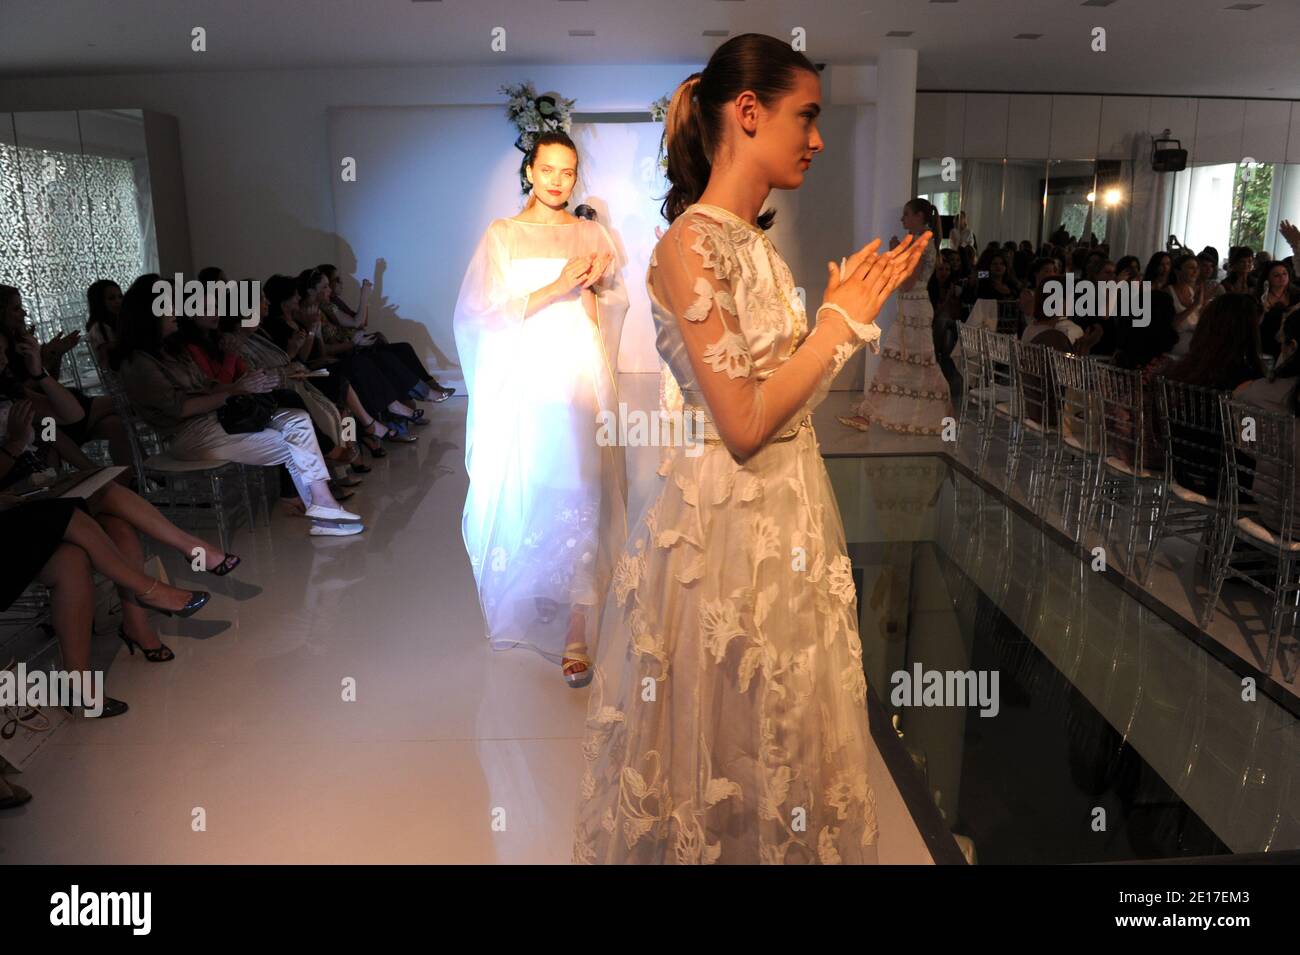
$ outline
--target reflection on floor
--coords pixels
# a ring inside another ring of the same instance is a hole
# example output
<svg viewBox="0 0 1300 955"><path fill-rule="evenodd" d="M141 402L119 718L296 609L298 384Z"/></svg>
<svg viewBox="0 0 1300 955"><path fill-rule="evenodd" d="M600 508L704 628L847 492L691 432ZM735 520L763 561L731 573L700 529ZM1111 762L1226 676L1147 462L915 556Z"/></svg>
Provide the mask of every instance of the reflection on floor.
<svg viewBox="0 0 1300 955"><path fill-rule="evenodd" d="M971 707L890 706L930 795L954 832L967 838L980 862L1080 862L1300 849L1300 734L1291 695L1274 686L1254 700L1242 700L1242 672L1229 653L1198 642L1120 585L1091 569L1070 544L996 490L966 477L948 455L919 457L877 447L874 457L859 457L862 438L832 422L818 424L824 450L830 429L843 456L828 460L863 598L860 625L869 680L887 702L889 675L921 665L926 671L995 673L1000 677L1001 707L996 718L984 719Z"/></svg>
<svg viewBox="0 0 1300 955"><path fill-rule="evenodd" d="M830 456L843 455L940 453L954 455L971 467L974 463L972 433L965 435L956 448L937 439L909 439L876 429L866 434L847 428L834 419L836 414L845 414L856 395L837 391L829 396L814 417L823 454ZM1268 609L1266 597L1246 585L1231 581L1226 583L1214 618L1205 632L1254 669L1263 665ZM1162 543L1147 591L1162 604L1194 626L1205 599L1204 573L1197 572L1195 547L1186 541L1171 539ZM1005 446L995 443L983 471L985 478L1005 493ZM1280 653L1270 674L1275 690L1300 698L1300 678L1290 684L1284 680ZM1027 503L1027 467L1021 467L1010 493L1020 503ZM1094 529L1083 540L1089 549L1105 542ZM1059 516L1053 507L1044 516L1059 526ZM1059 504L1059 490L1054 499Z"/></svg>
<svg viewBox="0 0 1300 955"><path fill-rule="evenodd" d="M158 666L128 656L110 633L99 636L96 648L109 657L108 690L132 706L123 719L62 725L18 778L35 796L25 808L0 814L0 863L341 862L567 863L581 758L579 748L586 696L564 687L558 669L523 651L492 654L486 644L458 524L466 487L463 457L465 399L457 398L429 410L433 421L414 448L391 446L351 503L370 525L359 539L309 538L301 520L278 514L271 529L241 530L235 543L245 562L233 579L202 581L216 596L197 619L159 624L178 659ZM877 752L872 754L873 781L879 806L882 862L926 863L931 859ZM644 449L629 454L631 514L639 516L653 481L658 452ZM632 408L653 406L657 377L626 376L622 395ZM356 702L342 702L342 682L356 680ZM179 564L167 561L174 580L194 581ZM493 811L504 810L505 831L492 830Z"/></svg>

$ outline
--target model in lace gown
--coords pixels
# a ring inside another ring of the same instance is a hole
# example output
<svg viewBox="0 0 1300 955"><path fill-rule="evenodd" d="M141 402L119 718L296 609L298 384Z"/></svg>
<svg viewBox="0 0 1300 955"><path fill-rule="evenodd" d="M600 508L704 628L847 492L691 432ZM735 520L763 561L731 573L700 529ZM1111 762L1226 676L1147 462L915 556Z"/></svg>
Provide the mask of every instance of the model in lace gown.
<svg viewBox="0 0 1300 955"><path fill-rule="evenodd" d="M944 417L952 414L950 388L935 358L933 338L933 308L929 299L928 284L937 256L936 242L928 243L914 274L899 290L897 316L884 335L876 373L863 398L852 408L853 416L838 418L842 423L866 432L873 423L896 433L918 435L939 435L942 431ZM910 234L917 235L928 229L937 236L937 211L927 199L915 198L905 204L901 222Z"/></svg>
<svg viewBox="0 0 1300 955"><path fill-rule="evenodd" d="M698 202L681 215L654 250L647 279L661 352L684 396L686 410L704 414L706 442L702 455L670 451L659 496L636 527L616 568L589 715L574 860L585 862L867 862L875 859L875 807L866 764L870 745L854 586L842 524L809 417L842 364L876 331L872 324L859 340L829 311L811 336L787 266L762 230L727 210ZM724 435L755 451L738 462ZM792 386L797 373L809 384L798 398Z"/></svg>
<svg viewBox="0 0 1300 955"><path fill-rule="evenodd" d="M646 278L659 348L690 410L705 423L703 448L672 448L660 468L661 481L615 568L589 706L574 848L575 863L817 863L874 861L877 830L874 794L868 777L869 732L854 586L842 522L809 418L836 373L863 344L880 336L872 322L885 298L914 266L917 250L906 246L879 257L876 243L835 265L812 333L788 267L760 225L709 200L727 198L774 169L789 189L802 180L800 157L822 148L815 127L800 121L750 138L738 130L737 112L709 105L745 101L762 81L741 67L717 71L738 85L735 92L709 82L715 60L737 57L760 71L790 65L792 90L769 105L779 116L821 96L816 67L780 40L746 33L719 47L706 70L679 86L668 109L669 227L653 251ZM734 166L693 178L673 140L701 129L735 147ZM680 181L709 182L698 202Z"/></svg>
<svg viewBox="0 0 1300 955"><path fill-rule="evenodd" d="M590 683L590 647L598 630L601 601L626 534L626 478L622 448L598 442L598 416L617 413L618 399L612 366L628 301L617 266L617 249L602 225L564 212L577 154L562 132L540 136L529 175L537 175L536 195L546 194L546 214L531 205L520 216L494 220L478 244L461 287L452 324L469 396L466 430L466 466L470 479L461 528L475 577L489 641L494 650L525 646L562 665L566 682L578 688Z"/></svg>

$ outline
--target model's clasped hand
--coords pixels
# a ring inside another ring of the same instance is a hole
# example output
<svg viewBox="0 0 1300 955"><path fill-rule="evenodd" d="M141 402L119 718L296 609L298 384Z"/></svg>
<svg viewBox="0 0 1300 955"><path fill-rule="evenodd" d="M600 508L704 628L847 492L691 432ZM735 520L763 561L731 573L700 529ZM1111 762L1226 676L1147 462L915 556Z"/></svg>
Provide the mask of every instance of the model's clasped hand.
<svg viewBox="0 0 1300 955"><path fill-rule="evenodd" d="M840 263L828 262L829 279L823 299L824 304L837 306L848 315L852 324L867 325L873 323L886 299L913 273L931 237L928 231L918 237L908 236L888 252L878 255L881 239L874 240Z"/></svg>
<svg viewBox="0 0 1300 955"><path fill-rule="evenodd" d="M600 280L611 263L614 256L608 253L590 253L569 259L553 286L560 295L565 295L578 288L587 289Z"/></svg>

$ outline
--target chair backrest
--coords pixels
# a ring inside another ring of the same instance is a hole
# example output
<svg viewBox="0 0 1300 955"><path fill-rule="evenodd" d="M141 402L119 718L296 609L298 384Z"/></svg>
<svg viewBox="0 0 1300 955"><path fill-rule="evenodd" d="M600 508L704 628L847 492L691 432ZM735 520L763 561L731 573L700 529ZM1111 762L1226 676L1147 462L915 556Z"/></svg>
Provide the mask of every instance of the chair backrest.
<svg viewBox="0 0 1300 955"><path fill-rule="evenodd" d="M1010 406L1015 400L1014 367L1011 354L1012 337L994 332L984 328L980 331L984 339L987 373L993 392L994 403L1006 403Z"/></svg>
<svg viewBox="0 0 1300 955"><path fill-rule="evenodd" d="M1251 517L1281 536L1284 548L1297 536L1292 527L1295 511L1295 415L1267 411L1255 405L1233 399L1230 393L1221 393L1219 401L1225 448L1224 465L1228 480L1226 496L1232 518Z"/></svg>
<svg viewBox="0 0 1300 955"><path fill-rule="evenodd" d="M1052 371L1050 382L1055 394L1055 399L1061 431L1070 433L1086 448L1092 448L1096 439L1097 427L1096 403L1094 396L1093 364L1084 357L1054 349L1047 349L1047 359Z"/></svg>
<svg viewBox="0 0 1300 955"><path fill-rule="evenodd" d="M144 463L147 458L161 451L164 446L159 436L135 415L120 379L115 372L107 368L101 368L91 349L90 359L101 384L113 401L114 409L122 423L128 437L137 480L137 487L143 489L147 487Z"/></svg>
<svg viewBox="0 0 1300 955"><path fill-rule="evenodd" d="M1013 361L1015 368L1015 382L1018 412L1025 419L1031 420L1048 427L1054 426L1056 421L1056 403L1050 380L1051 371L1046 349L1043 345L1013 341L1011 345Z"/></svg>
<svg viewBox="0 0 1300 955"><path fill-rule="evenodd" d="M1225 467L1222 414L1220 407L1220 392L1214 389L1179 382L1161 376L1156 379L1156 411L1152 425L1165 455L1165 472L1167 479L1212 499L1216 499L1223 488L1221 477Z"/></svg>
<svg viewBox="0 0 1300 955"><path fill-rule="evenodd" d="M1022 332L1022 314L1018 301L1011 300L1009 301L998 301L997 306L997 333L1006 335L1017 336Z"/></svg>
<svg viewBox="0 0 1300 955"><path fill-rule="evenodd" d="M967 323L960 323L958 330L959 340L961 347L961 373L968 387L976 387L984 380L985 368L985 348L980 328Z"/></svg>
<svg viewBox="0 0 1300 955"><path fill-rule="evenodd" d="M1117 458L1131 466L1136 471L1146 468L1144 430L1147 424L1144 404L1142 379L1139 371L1119 368L1109 363L1090 362L1096 386L1100 432L1104 456Z"/></svg>

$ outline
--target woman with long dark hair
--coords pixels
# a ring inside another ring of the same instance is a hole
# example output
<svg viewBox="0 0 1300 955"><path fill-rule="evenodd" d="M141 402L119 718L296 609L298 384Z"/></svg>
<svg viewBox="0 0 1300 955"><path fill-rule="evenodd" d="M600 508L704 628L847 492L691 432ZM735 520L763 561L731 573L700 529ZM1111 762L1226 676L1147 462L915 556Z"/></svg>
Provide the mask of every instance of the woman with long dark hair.
<svg viewBox="0 0 1300 955"><path fill-rule="evenodd" d="M536 137L521 166L521 185L529 200L517 216L491 221L468 265L456 306L452 325L468 391L466 462L470 484L463 511L462 532L476 580L488 640L493 649L530 648L560 666L564 681L574 689L589 685L600 602L626 531L626 474L618 442L602 439L596 424L604 416L620 417L614 368L622 322L628 306L613 239L602 225L566 210L576 185L579 158L576 146L564 132L550 130Z"/></svg>
<svg viewBox="0 0 1300 955"><path fill-rule="evenodd" d="M837 418L845 425L864 432L875 423L888 430L908 435L939 435L944 417L952 413L950 388L936 360L933 333L934 311L929 300L927 285L935 263L937 248L932 240L921 253L916 273L905 280L899 287L898 313L885 334L881 349L881 361L863 399L854 406L852 415ZM937 210L927 199L916 197L904 204L901 223L912 237L927 233L937 236L940 228ZM990 257L1002 262L1005 274L1005 261L1000 250L995 249Z"/></svg>
<svg viewBox="0 0 1300 955"><path fill-rule="evenodd" d="M1267 271L1261 296L1262 316L1260 326L1261 349L1263 353L1277 359L1280 354L1283 342L1281 336L1284 323L1288 317L1300 310L1300 290L1295 285L1291 269L1283 259L1272 263Z"/></svg>
<svg viewBox="0 0 1300 955"><path fill-rule="evenodd" d="M647 280L659 350L684 398L683 411L703 429L699 446L668 449L657 495L635 529L616 569L591 702L574 855L575 862L818 863L874 861L877 830L856 599L842 522L811 424L811 410L825 395L834 376L863 344L879 340L874 320L886 297L914 270L934 238L928 231L879 256L879 240L828 266L829 284L812 333L788 266L766 234L776 212L762 209L772 188L798 189L823 142L816 125L822 88L816 65L779 38L744 33L719 46L703 71L687 78L671 96L664 132L670 187L662 211L670 226L653 250Z"/></svg>
<svg viewBox="0 0 1300 955"><path fill-rule="evenodd" d="M1152 289L1156 291L1166 289L1171 282L1173 259L1169 252L1158 251L1150 257L1143 273L1143 280L1152 283Z"/></svg>
<svg viewBox="0 0 1300 955"><path fill-rule="evenodd" d="M122 291L119 285L112 280L102 279L91 284L87 290L88 321L86 325L88 341L100 369L108 368L110 352L116 341L116 322L122 299Z"/></svg>
<svg viewBox="0 0 1300 955"><path fill-rule="evenodd" d="M1188 354L1175 363L1164 373L1166 377L1191 384L1227 391L1235 389L1244 383L1265 376L1261 357L1258 326L1259 304L1253 296L1240 293L1226 293L1215 298L1203 311L1191 339Z"/></svg>

